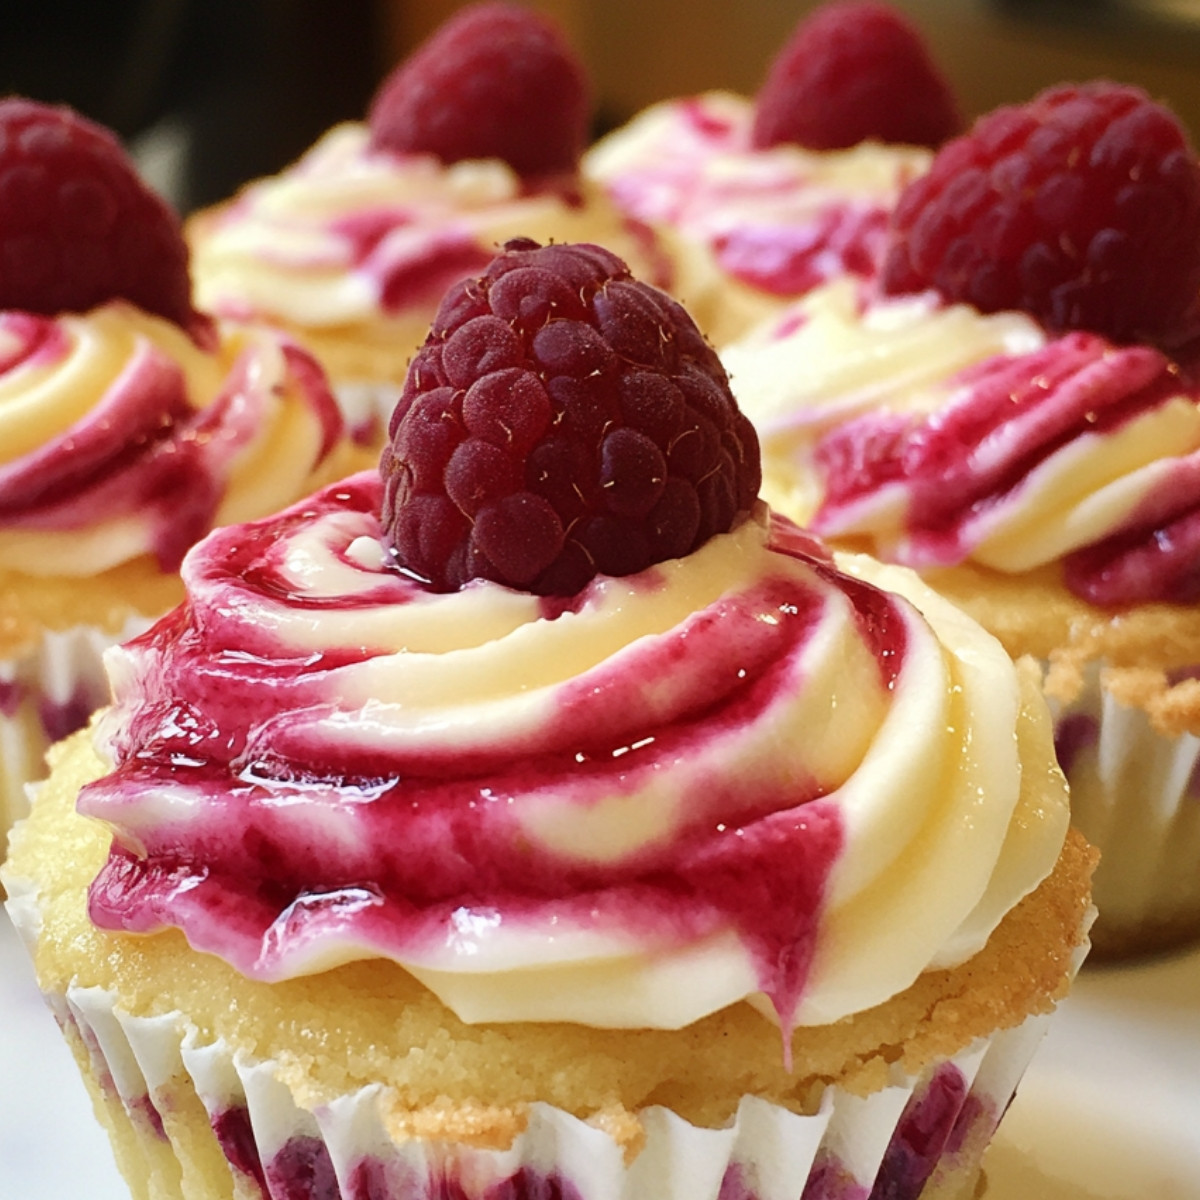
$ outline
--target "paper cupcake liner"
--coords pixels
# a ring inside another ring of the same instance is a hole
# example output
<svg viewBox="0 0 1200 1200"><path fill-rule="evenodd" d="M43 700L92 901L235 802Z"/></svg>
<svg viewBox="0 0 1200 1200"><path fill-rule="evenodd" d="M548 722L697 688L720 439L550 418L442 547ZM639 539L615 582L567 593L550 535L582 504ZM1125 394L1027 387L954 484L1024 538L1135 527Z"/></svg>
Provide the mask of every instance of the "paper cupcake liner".
<svg viewBox="0 0 1200 1200"><path fill-rule="evenodd" d="M1200 738L1187 734L1169 738L1156 731L1144 711L1120 704L1103 686L1103 664L1093 664L1086 676L1083 691L1073 703L1055 710L1055 741L1060 763L1070 784L1073 823L1100 852L1101 860L1093 878L1093 900L1100 913L1092 932L1095 958L1114 958L1161 951L1200 939Z"/></svg>
<svg viewBox="0 0 1200 1200"><path fill-rule="evenodd" d="M526 1129L504 1150L392 1136L382 1113L383 1084L365 1086L310 1109L298 1105L277 1064L243 1059L221 1041L203 1043L182 1013L143 1018L123 1012L117 996L99 987L73 987L46 998L76 1055L109 1133L119 1165L136 1197L206 1200L232 1196L243 1200L760 1200L867 1200L971 1196L986 1148L1045 1029L1048 1016L1032 1017L931 1066L918 1078L897 1077L881 1090L862 1098L830 1086L814 1115L799 1115L755 1097L745 1097L728 1128L700 1129L662 1106L644 1110L645 1145L630 1162L607 1131L545 1104L533 1104ZM9 899L14 922L28 942L36 941L36 903L31 891Z"/></svg>
<svg viewBox="0 0 1200 1200"><path fill-rule="evenodd" d="M94 711L109 699L109 688L102 661L104 650L147 629L151 619L135 615L116 634L85 625L62 631L45 631L37 648L17 658L0 662L0 860L8 828L30 809L25 785L45 774L44 754L51 744L83 726Z"/></svg>

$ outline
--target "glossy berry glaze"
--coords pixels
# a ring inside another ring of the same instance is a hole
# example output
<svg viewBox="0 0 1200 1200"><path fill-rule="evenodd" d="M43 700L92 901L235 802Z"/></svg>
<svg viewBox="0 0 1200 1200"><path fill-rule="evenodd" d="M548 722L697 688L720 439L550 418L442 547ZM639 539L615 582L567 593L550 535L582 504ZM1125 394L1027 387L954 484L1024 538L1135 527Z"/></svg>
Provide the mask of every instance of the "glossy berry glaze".
<svg viewBox="0 0 1200 1200"><path fill-rule="evenodd" d="M484 718L474 745L410 739L370 746L372 708L390 703L386 690L365 704L366 738L329 729L349 719L339 678L370 669L380 650L368 644L313 647L302 659L273 644L272 629L231 629L223 611L264 598L319 619L332 607L427 606L430 596L401 574L380 570L366 590L348 598L295 596L288 578L274 567L272 547L311 524L310 511L294 509L278 522L215 536L189 564L193 605L166 619L128 651L153 674L139 681L140 703L116 744L117 770L83 797L85 811L130 824L92 890L91 915L101 925L147 930L166 919L182 924L194 941L227 954L248 974L279 975L299 946L341 928L398 958L427 949L472 912L503 913L506 924L559 922L620 930L651 942L695 940L732 926L754 952L762 986L785 1011L795 1005L811 953L826 879L842 840L837 812L819 802L829 783L799 774L787 784L727 776L705 746L738 739L770 718L794 683L793 670L826 604L818 563L806 587L770 575L689 618L682 630L651 639L553 688L532 724L505 737ZM547 803L552 809L597 808L607 793L635 793L688 759L703 764L690 775L693 809L667 839L652 840L608 861L537 844L518 806ZM852 618L871 655L892 673L903 665L904 629L888 605L848 587ZM338 507L373 533L377 487L358 476L347 488L325 493L310 506L339 521ZM202 810L143 824L136 810L155 811L161 794ZM650 571L632 589L657 587Z"/></svg>
<svg viewBox="0 0 1200 1200"><path fill-rule="evenodd" d="M173 326L116 301L89 314L51 318L16 312L0 313L0 507L0 566L36 573L87 574L140 554L152 554L163 571L176 571L187 548L210 530L230 497L261 486L265 474L298 475L291 496L300 490L304 476L331 448L342 430L326 383L310 356L287 342L224 343L214 329L198 330L199 342ZM254 481L243 480L238 469L292 407L291 420L311 423L308 461L274 465L257 458ZM57 539L60 548L40 544Z"/></svg>
<svg viewBox="0 0 1200 1200"><path fill-rule="evenodd" d="M269 520L215 532L184 563L189 602L109 660L116 702L101 731L115 769L82 791L79 810L107 821L116 833L109 861L90 889L90 916L100 927L147 932L170 923L253 978L278 979L369 954L395 958L416 971L509 970L554 945L568 977L576 954L636 961L697 947L720 950L734 996L763 991L785 1023L799 1010L824 925L830 877L847 848L839 797L874 742L874 760L942 752L904 732L906 719L928 722L963 681L934 682L947 665L933 633L906 601L837 571L808 536L759 514L689 556L624 579L598 578L566 606L483 582L438 595L389 566L379 538L380 481L373 473L354 477ZM937 821L978 796L971 768L995 775L995 805L973 831L997 852L1017 795L1003 776L1012 734L998 734L999 759L988 759L991 732L965 730L973 740L961 801L953 783ZM956 900L954 877L935 901L946 934L974 909L988 852L969 865L974 889ZM977 699L969 685L970 704L997 702L993 726L1013 721L1003 687ZM926 791L896 796L897 811L928 802Z"/></svg>
<svg viewBox="0 0 1200 1200"><path fill-rule="evenodd" d="M397 313L412 305L435 305L443 293L458 280L484 270L492 255L468 230L451 228L431 232L421 230L421 214L414 209L399 207L356 212L329 222L329 234L342 243L348 256L347 265L353 271L373 281L383 313ZM312 266L321 267L319 259Z"/></svg>

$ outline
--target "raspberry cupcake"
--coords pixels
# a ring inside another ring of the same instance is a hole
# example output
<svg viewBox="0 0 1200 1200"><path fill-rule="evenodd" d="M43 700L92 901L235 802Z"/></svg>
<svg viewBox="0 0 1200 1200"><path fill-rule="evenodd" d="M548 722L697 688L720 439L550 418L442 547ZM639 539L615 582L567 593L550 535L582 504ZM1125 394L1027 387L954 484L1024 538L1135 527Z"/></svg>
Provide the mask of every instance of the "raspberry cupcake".
<svg viewBox="0 0 1200 1200"><path fill-rule="evenodd" d="M307 354L279 335L220 328L191 309L185 245L174 213L140 183L115 138L70 111L10 98L0 102L0 194L21 199L20 210L6 211L0 245L0 838L25 805L24 784L43 771L45 746L79 727L109 695L99 658L103 648L144 628L183 597L177 570L186 549L217 524L265 515L309 491L323 469L349 469L337 413L319 369Z"/></svg>
<svg viewBox="0 0 1200 1200"><path fill-rule="evenodd" d="M1200 168L1175 117L1134 88L1097 83L1051 89L1024 106L997 110L940 152L929 173L901 197L877 293L866 297L840 284L826 288L726 351L725 362L763 439L767 496L824 536L912 566L996 634L1012 654L1039 658L1057 715L1057 746L1071 786L1074 819L1103 855L1095 882L1097 953L1117 957L1165 949L1200 937L1199 683L1200 397L1194 349L1200 288Z"/></svg>
<svg viewBox="0 0 1200 1200"><path fill-rule="evenodd" d="M888 213L903 187L928 167L932 148L962 129L957 104L915 28L888 6L869 0L848 0L825 6L802 19L772 65L754 99L720 91L658 103L597 143L584 158L585 173L602 184L622 210L659 232L675 263L674 288L714 344L721 346L810 289L835 276L871 277L885 244Z"/></svg>
<svg viewBox="0 0 1200 1200"><path fill-rule="evenodd" d="M212 533L184 561L187 604L108 657L115 699L93 730L61 745L6 865L9 905L137 1195L569 1197L972 1195L982 1152L1086 943L1090 849L1068 829L1066 794L1036 678L907 570L828 551L758 501L758 447L714 353L676 302L638 282L608 250L518 242L445 298L399 402L379 471L352 476L274 517Z"/></svg>
<svg viewBox="0 0 1200 1200"><path fill-rule="evenodd" d="M288 330L322 361L352 429L376 448L399 393L409 361L421 344L447 285L482 270L505 240L522 235L557 241L598 240L636 258L647 237L628 223L597 188L579 174L578 163L589 134L591 95L583 65L550 19L514 4L491 3L468 6L445 24L380 86L365 122L340 124L279 175L252 183L227 203L194 216L188 224L198 304L227 319L265 322Z"/></svg>

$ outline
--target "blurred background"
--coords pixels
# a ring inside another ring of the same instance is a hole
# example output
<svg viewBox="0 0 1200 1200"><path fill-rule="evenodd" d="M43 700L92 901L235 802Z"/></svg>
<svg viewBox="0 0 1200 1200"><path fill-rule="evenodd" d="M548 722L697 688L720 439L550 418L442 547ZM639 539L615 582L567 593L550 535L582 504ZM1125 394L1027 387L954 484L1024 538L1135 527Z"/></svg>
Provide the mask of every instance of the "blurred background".
<svg viewBox="0 0 1200 1200"><path fill-rule="evenodd" d="M6 18L0 46L0 90L72 105L125 137L148 178L184 212L223 198L248 179L280 169L335 121L360 117L384 73L459 6L452 0L0 0ZM921 29L970 116L1028 97L1050 83L1102 76L1138 84L1176 110L1200 138L1200 0L893 0ZM801 15L817 5L813 0L529 0L562 24L591 70L597 98L597 133L616 125L655 99L721 87L749 93L757 89L769 61Z"/></svg>

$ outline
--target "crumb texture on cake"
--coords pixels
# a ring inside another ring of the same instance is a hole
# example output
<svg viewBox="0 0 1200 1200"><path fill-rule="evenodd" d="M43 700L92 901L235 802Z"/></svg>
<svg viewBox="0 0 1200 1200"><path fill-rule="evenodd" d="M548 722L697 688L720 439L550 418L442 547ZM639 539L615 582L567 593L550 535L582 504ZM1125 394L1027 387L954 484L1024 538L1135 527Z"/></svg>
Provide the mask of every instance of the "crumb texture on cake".
<svg viewBox="0 0 1200 1200"><path fill-rule="evenodd" d="M183 588L177 574L161 571L150 555L145 555L83 580L29 575L11 571L0 571L0 657L13 657L37 644L44 630L64 631L85 624L116 634L132 615L154 616L166 611L183 599Z"/></svg>
<svg viewBox="0 0 1200 1200"><path fill-rule="evenodd" d="M1051 1009L1068 988L1074 951L1084 936L1093 853L1078 835L1069 836L1055 872L1007 916L982 952L957 968L928 972L893 1000L832 1025L797 1028L792 1045L794 1071L785 1069L779 1030L746 1004L738 1004L679 1031L608 1030L565 1024L465 1025L399 966L382 960L356 962L318 975L270 985L248 981L215 957L194 953L176 931L146 936L101 933L88 922L84 901L88 883L105 859L108 838L102 826L74 813L78 787L103 771L85 732L55 749L52 777L39 789L33 813L14 836L7 876L35 881L42 923L36 961L40 984L51 995L72 985L115 991L122 1009L138 1017L180 1013L180 1030L191 1029L199 1045L221 1038L241 1057L273 1061L299 1107L308 1109L375 1080L385 1083L387 1119L398 1135L443 1137L483 1146L505 1146L523 1126L530 1104L540 1100L611 1129L624 1146L636 1149L640 1108L663 1103L694 1124L717 1127L729 1118L743 1094L753 1094L798 1112L812 1111L827 1084L863 1095L884 1085L895 1068L912 1073L990 1033Z"/></svg>

